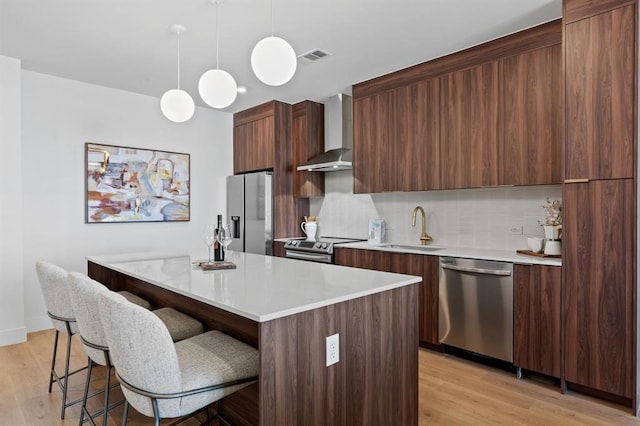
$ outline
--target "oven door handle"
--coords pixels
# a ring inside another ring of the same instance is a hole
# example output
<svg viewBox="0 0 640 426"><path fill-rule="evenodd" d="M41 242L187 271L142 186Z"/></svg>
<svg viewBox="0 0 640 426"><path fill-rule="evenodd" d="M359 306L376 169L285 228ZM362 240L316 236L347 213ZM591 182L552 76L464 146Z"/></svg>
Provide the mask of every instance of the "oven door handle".
<svg viewBox="0 0 640 426"><path fill-rule="evenodd" d="M286 257L289 258L304 260L317 261L327 263L332 263L332 256L325 254L315 254L305 253L294 251L286 250Z"/></svg>

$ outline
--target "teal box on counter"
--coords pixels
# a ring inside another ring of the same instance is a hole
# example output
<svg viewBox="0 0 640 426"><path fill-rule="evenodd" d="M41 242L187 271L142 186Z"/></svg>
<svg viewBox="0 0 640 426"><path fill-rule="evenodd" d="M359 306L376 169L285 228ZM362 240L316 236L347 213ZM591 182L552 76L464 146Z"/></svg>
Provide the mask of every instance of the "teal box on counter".
<svg viewBox="0 0 640 426"><path fill-rule="evenodd" d="M385 239L385 221L381 219L369 219L368 236L368 242L371 244L380 244L384 243Z"/></svg>

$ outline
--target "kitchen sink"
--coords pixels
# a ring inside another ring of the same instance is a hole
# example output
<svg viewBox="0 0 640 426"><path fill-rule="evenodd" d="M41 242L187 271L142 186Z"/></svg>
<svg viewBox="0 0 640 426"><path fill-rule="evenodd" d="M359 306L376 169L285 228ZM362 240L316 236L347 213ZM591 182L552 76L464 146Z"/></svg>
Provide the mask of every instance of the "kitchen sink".
<svg viewBox="0 0 640 426"><path fill-rule="evenodd" d="M427 246L403 245L400 245L390 244L383 247L398 249L407 250L414 250L428 252L432 252L441 250L444 248Z"/></svg>

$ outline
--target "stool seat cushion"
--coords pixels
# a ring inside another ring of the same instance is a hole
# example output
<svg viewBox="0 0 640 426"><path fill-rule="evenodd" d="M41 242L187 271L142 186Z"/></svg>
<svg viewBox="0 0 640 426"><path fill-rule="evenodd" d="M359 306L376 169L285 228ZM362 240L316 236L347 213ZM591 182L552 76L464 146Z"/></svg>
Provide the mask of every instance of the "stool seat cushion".
<svg viewBox="0 0 640 426"><path fill-rule="evenodd" d="M156 316L160 318L167 328L172 339L175 342L195 336L204 332L204 328L202 323L191 317L173 308L166 307L152 311Z"/></svg>
<svg viewBox="0 0 640 426"><path fill-rule="evenodd" d="M136 295L125 290L117 292L127 299L130 302L149 310L150 308L151 310L151 304L146 300Z"/></svg>

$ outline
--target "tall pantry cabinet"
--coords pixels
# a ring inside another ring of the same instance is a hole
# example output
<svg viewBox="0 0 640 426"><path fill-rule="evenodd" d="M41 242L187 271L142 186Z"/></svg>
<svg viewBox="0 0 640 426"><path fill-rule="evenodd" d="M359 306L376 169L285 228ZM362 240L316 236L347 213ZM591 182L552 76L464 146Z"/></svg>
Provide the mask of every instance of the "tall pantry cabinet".
<svg viewBox="0 0 640 426"><path fill-rule="evenodd" d="M638 402L636 380L636 279L635 262L636 256L637 58L637 1L605 0L565 0L563 17L564 31L564 109L565 117L563 201L564 205L563 254L563 331L564 339L562 388L587 388L633 404L633 411L637 413Z"/></svg>

